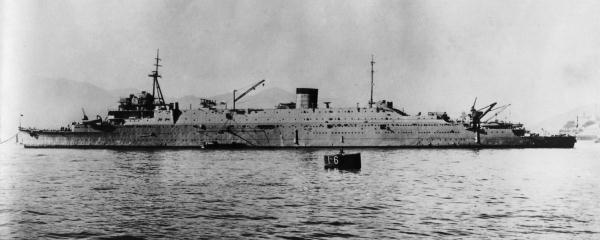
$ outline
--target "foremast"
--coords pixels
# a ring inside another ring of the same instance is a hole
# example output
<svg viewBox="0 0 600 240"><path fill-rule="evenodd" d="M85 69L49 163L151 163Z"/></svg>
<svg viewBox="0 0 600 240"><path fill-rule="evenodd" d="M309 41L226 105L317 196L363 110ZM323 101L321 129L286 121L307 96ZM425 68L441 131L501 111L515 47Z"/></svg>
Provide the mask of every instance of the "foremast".
<svg viewBox="0 0 600 240"><path fill-rule="evenodd" d="M162 106L166 105L158 79L163 77L158 73L158 68L163 66L158 63L162 60L159 57L159 49L157 49L157 53L156 58L155 57L156 63L154 64L155 68L155 69L151 74L147 75L153 79L153 88L152 92L153 102L155 105L159 105ZM158 93L158 97L156 96Z"/></svg>

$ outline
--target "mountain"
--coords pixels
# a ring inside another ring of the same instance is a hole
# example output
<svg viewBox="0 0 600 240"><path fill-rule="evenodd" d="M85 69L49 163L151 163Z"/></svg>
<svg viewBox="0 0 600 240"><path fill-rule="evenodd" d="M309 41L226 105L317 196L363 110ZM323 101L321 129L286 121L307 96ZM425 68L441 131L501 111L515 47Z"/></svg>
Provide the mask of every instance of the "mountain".
<svg viewBox="0 0 600 240"><path fill-rule="evenodd" d="M128 96L131 94L138 94L143 90L141 90L134 88L124 88L120 89L111 89L106 91L110 92L112 96L124 97Z"/></svg>
<svg viewBox="0 0 600 240"><path fill-rule="evenodd" d="M3 128L16 128L19 114L23 114L22 121L22 126L35 126L41 128L54 128L68 125L70 122L79 120L82 116L81 108L85 108L87 115L91 117L106 111L107 106L111 106L115 105L116 101L113 95L109 92L92 84L64 79L37 79L35 80L25 80L20 83L19 87L14 89L13 93L15 94L14 100L7 104L5 103L2 107L8 110L11 114L4 117L3 122Z"/></svg>

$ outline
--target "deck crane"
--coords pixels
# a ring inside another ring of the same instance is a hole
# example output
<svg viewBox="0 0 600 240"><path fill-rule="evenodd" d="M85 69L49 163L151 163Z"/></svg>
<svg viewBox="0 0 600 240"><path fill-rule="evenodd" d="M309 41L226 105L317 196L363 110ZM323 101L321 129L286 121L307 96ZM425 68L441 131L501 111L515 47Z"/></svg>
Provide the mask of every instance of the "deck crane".
<svg viewBox="0 0 600 240"><path fill-rule="evenodd" d="M261 84L263 84L264 87L264 84L265 80L264 79L255 84L251 87L245 91L240 95L236 97L236 94L237 90L233 90L233 110L235 110L235 103L250 92L250 91L254 90Z"/></svg>
<svg viewBox="0 0 600 240"><path fill-rule="evenodd" d="M491 110L493 111L498 110L495 114L483 121L483 123L486 123L498 116L501 113L507 109L512 104L508 104L501 106Z"/></svg>
<svg viewBox="0 0 600 240"><path fill-rule="evenodd" d="M476 133L476 141L478 145L480 142L480 134L485 132L481 127L481 119L487 114L493 110L493 108L498 104L495 102L479 109L474 108L475 107L477 99L476 97L475 100L471 108L471 113L467 115L470 117L471 121L471 126L466 130L472 131Z"/></svg>

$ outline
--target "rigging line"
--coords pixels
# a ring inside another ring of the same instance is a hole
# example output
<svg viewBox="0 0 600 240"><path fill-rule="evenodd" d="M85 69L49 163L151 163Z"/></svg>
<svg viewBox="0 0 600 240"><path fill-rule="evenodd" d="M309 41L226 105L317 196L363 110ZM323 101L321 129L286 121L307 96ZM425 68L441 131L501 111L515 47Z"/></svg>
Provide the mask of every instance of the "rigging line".
<svg viewBox="0 0 600 240"><path fill-rule="evenodd" d="M227 128L227 124L228 125L230 121L232 121L231 119L227 119L219 129L219 131L223 131L222 130ZM233 122L237 124L234 120Z"/></svg>
<svg viewBox="0 0 600 240"><path fill-rule="evenodd" d="M233 132L230 128L231 127L232 127L235 125L240 125L236 121L232 119L228 119L220 128L219 131L227 132L228 133L234 136L243 140L249 144L253 146L255 145L244 138ZM232 123L232 125L227 126L231 121Z"/></svg>
<svg viewBox="0 0 600 240"><path fill-rule="evenodd" d="M239 135L228 129L227 133L228 133L243 140L252 146L256 145L252 143L248 140L244 138Z"/></svg>
<svg viewBox="0 0 600 240"><path fill-rule="evenodd" d="M13 135L9 138L1 142L0 143L1 144L3 144L16 137L18 133L17 133Z"/></svg>
<svg viewBox="0 0 600 240"><path fill-rule="evenodd" d="M265 135L265 139L266 137L267 142L270 142L270 140L267 133L265 129L262 129L262 130Z"/></svg>

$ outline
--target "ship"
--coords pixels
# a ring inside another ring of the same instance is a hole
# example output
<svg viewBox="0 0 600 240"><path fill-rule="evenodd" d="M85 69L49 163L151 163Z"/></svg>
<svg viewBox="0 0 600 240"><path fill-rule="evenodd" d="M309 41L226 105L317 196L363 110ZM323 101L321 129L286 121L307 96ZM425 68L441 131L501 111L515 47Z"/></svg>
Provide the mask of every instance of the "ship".
<svg viewBox="0 0 600 240"><path fill-rule="evenodd" d="M223 148L377 148L573 148L576 141L575 137L568 135L541 136L525 129L523 124L491 119L508 106L499 106L495 103L476 108L476 98L468 114L463 114L462 118L452 119L444 112L430 112L411 115L395 107L392 101L373 101L374 61L371 57L371 94L367 105L363 107L330 107L330 102L319 103L317 88L296 88L296 102L281 103L270 109L260 108L236 108L235 103L266 81L262 80L236 96L237 91L233 91L233 105L228 108L210 99L202 99L197 109L180 109L178 103L166 103L159 82L160 76L159 69L161 60L157 51L153 71L148 75L152 80L152 91L145 91L120 98L118 108L109 110L105 117L88 118L84 110L82 120L60 129L50 130L19 126L18 140L26 148L202 148L206 149Z"/></svg>
<svg viewBox="0 0 600 240"><path fill-rule="evenodd" d="M585 114L581 116L583 124L579 124L580 122L580 116L576 116L576 121L567 121L564 125L559 131L560 134L571 135L575 136L578 141L590 141L599 142L600 130L600 125L596 116L592 115L585 115Z"/></svg>

